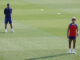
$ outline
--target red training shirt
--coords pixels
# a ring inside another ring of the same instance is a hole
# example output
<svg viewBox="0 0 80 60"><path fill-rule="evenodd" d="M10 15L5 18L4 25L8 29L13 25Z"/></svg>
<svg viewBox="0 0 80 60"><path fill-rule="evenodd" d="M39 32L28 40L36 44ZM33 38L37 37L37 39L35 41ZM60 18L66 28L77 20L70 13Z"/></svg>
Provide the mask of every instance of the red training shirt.
<svg viewBox="0 0 80 60"><path fill-rule="evenodd" d="M77 24L72 24L72 22L69 26L69 36L74 37L78 36L77 35L76 32L77 34L77 28L78 28Z"/></svg>

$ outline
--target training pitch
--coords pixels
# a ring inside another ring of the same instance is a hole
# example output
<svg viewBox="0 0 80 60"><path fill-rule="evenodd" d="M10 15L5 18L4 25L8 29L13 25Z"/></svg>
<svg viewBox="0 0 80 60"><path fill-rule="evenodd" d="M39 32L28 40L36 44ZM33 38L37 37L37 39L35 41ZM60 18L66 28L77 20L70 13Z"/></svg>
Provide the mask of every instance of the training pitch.
<svg viewBox="0 0 80 60"><path fill-rule="evenodd" d="M79 49L80 43L80 35L77 39L77 43L76 50L77 54L66 54L67 50L68 52L68 47L67 32L67 28L70 22L71 22L71 18L75 16L78 19L76 23L77 23L80 28L80 0L0 0L0 60L80 60L80 55L79 57L80 51L80 47ZM16 32L12 33L10 30L10 26L8 24L8 32L6 33L4 33L4 16L3 11L6 6L7 3L10 3L13 10L12 17L14 27L14 31Z"/></svg>

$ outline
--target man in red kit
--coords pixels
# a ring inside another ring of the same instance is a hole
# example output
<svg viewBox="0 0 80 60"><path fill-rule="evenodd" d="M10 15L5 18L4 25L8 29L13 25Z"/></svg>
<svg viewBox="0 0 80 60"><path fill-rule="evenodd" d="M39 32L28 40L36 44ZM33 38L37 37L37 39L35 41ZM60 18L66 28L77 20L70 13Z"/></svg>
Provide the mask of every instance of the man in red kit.
<svg viewBox="0 0 80 60"><path fill-rule="evenodd" d="M75 54L75 50L76 40L77 35L78 37L78 33L79 33L77 24L75 24L76 20L75 16L73 19L72 17L72 23L69 25L67 33L67 36L69 40L69 49L68 53L71 53L71 44L73 40L73 49L72 53Z"/></svg>

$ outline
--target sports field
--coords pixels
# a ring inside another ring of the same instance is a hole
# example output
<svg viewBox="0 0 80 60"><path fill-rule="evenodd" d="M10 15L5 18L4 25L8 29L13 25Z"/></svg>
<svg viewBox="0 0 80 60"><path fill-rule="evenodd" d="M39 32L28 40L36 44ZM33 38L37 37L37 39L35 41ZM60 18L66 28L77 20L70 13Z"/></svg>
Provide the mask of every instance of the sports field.
<svg viewBox="0 0 80 60"><path fill-rule="evenodd" d="M68 52L68 47L67 32L67 28L70 22L71 22L71 18L75 16L76 18L77 16L77 23L80 28L80 0L0 0L0 60L80 60L80 55L79 57L80 51L80 35L77 39L77 43L76 50L77 54L66 54L67 50ZM8 32L6 33L4 33L4 15L3 13L7 3L10 3L12 8L13 8L12 21L13 19L14 31L16 32L12 33L10 30L10 26L8 24Z"/></svg>

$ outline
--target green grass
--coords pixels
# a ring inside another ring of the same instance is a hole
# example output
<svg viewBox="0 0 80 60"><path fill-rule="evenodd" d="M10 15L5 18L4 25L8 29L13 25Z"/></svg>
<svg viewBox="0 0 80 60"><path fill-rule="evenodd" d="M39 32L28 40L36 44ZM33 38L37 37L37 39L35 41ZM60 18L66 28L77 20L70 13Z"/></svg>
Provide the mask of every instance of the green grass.
<svg viewBox="0 0 80 60"><path fill-rule="evenodd" d="M67 28L70 22L71 22L71 18L74 16L76 16L78 20L77 21L76 23L80 26L79 22L80 11L79 13L80 7L80 1L78 0L47 0L0 0L0 60L80 60L80 56L78 55L71 54L69 55L65 53L68 51L68 41L66 37ZM13 12L12 16L14 28L15 33L11 33L9 25L8 26L8 32L6 33L4 33L4 16L3 12L5 7L6 7L6 3L10 2L8 3L10 3L12 8L13 8ZM76 52L79 54L80 51L77 51L80 43L80 37L78 37L77 40ZM58 12L61 12L61 15L57 15ZM44 9L44 12L40 11L40 9Z"/></svg>

